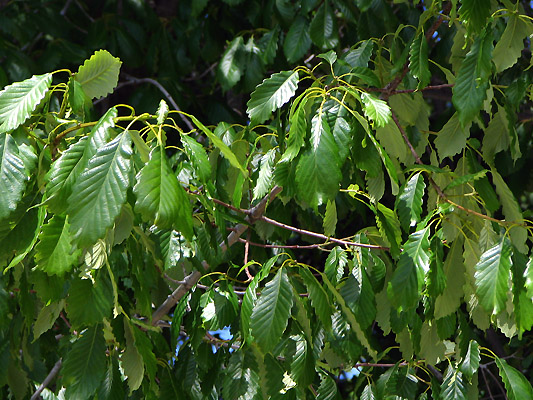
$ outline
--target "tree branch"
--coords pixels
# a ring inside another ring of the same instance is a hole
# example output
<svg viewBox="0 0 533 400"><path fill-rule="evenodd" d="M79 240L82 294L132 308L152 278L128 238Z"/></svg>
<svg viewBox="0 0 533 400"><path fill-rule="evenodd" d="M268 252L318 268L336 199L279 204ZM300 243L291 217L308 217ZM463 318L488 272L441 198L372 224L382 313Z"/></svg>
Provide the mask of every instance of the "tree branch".
<svg viewBox="0 0 533 400"><path fill-rule="evenodd" d="M33 395L32 395L30 400L36 400L41 398L40 395L42 392L50 383L55 377L58 373L62 365L62 359L59 359L46 377L38 388Z"/></svg>
<svg viewBox="0 0 533 400"><path fill-rule="evenodd" d="M202 276L201 271L194 271L184 279L184 282L177 287L157 309L152 316L152 326L158 325L158 323L183 296L193 287L194 287ZM266 208L267 204L271 201L282 191L281 187L277 186L272 189L270 193L266 196L255 206L245 212L249 215L246 218L250 225L260 219ZM241 235L245 232L249 225L245 224L238 224L232 232L228 236L225 242L220 243L219 247L224 253L232 245L238 241ZM202 264L206 270L210 267L205 260Z"/></svg>

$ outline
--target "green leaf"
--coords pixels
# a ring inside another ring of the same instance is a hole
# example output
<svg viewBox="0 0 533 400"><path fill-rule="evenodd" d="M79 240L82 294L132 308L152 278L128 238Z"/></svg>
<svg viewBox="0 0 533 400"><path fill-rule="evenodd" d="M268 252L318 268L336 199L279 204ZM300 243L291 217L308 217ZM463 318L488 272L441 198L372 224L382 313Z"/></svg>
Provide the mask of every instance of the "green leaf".
<svg viewBox="0 0 533 400"><path fill-rule="evenodd" d="M149 161L139 172L136 178L137 182L133 190L137 198L135 205L135 211L141 213L144 219L149 221L153 220L155 225L161 228L174 228L182 233L186 238L190 240L193 234L192 225L192 207L187 195L170 166L165 153L160 146L156 146L151 152Z"/></svg>
<svg viewBox="0 0 533 400"><path fill-rule="evenodd" d="M444 191L449 190L451 189L462 185L485 177L488 170L484 169L482 170L477 172L473 174L468 174L455 179L447 185L446 186L443 190Z"/></svg>
<svg viewBox="0 0 533 400"><path fill-rule="evenodd" d="M493 54L493 61L496 67L496 72L501 72L511 67L516 64L517 60L521 57L521 53L524 48L524 39L528 38L533 32L533 24L529 21L515 13L512 13L506 23L506 26L502 36L495 46Z"/></svg>
<svg viewBox="0 0 533 400"><path fill-rule="evenodd" d="M374 42L370 39L364 41L357 47L347 52L342 58L345 61L354 68L359 67L363 68L367 68L369 62L372 55L374 46Z"/></svg>
<svg viewBox="0 0 533 400"><path fill-rule="evenodd" d="M73 111L75 113L84 117L89 114L90 110L92 106L92 102L90 98L85 94L81 85L78 81L71 77L68 83L68 99Z"/></svg>
<svg viewBox="0 0 533 400"><path fill-rule="evenodd" d="M276 154L276 149L274 148L268 151L261 159L261 163L258 176L256 185L253 192L253 200L261 198L267 194L270 190L272 186L273 181L274 165Z"/></svg>
<svg viewBox="0 0 533 400"><path fill-rule="evenodd" d="M0 185L5 190L0 190L0 220L6 219L11 213L15 211L22 197L26 184L29 179L26 173L23 161L20 155L18 146L12 136L6 133L0 133Z"/></svg>
<svg viewBox="0 0 533 400"><path fill-rule="evenodd" d="M115 219L120 213L122 206L126 200L126 193L130 183L131 158L132 152L130 135L124 132L98 150L94 157L90 159L86 170L73 185L68 208L69 220L74 237L74 241L83 246L94 244L98 239L104 237L107 229L112 226Z"/></svg>
<svg viewBox="0 0 533 400"><path fill-rule="evenodd" d="M470 130L471 124L469 121L466 125L462 125L459 113L454 113L452 117L446 123L439 132L437 137L435 143L440 159L442 160L446 157L452 157L456 154L461 152L466 146L466 142L470 135Z"/></svg>
<svg viewBox="0 0 533 400"><path fill-rule="evenodd" d="M228 363L222 386L222 395L224 399L249 400L255 399L256 394L260 392L259 377L256 372L249 367L249 356L242 351L238 351L233 353Z"/></svg>
<svg viewBox="0 0 533 400"><path fill-rule="evenodd" d="M319 205L323 204L329 200L333 200L338 192L340 182L342 178L341 172L338 147L323 114L319 113L312 119L311 138L311 147L301 156L296 169L296 180L299 197L311 207L316 210Z"/></svg>
<svg viewBox="0 0 533 400"><path fill-rule="evenodd" d="M168 115L169 109L168 104L164 101L166 100L161 99L157 110L156 113L157 120L156 120L158 125L162 125L167 117Z"/></svg>
<svg viewBox="0 0 533 400"><path fill-rule="evenodd" d="M425 359L426 364L434 365L445 359L446 346L440 339L438 333L437 326L434 322L430 325L426 320L422 326L420 336L420 347L419 356Z"/></svg>
<svg viewBox="0 0 533 400"><path fill-rule="evenodd" d="M48 73L43 75L35 75L21 82L16 82L4 88L0 93L0 134L13 130L24 123L31 115L45 96L52 82L52 74Z"/></svg>
<svg viewBox="0 0 533 400"><path fill-rule="evenodd" d="M97 150L104 146L110 138L114 124L114 119L117 115L117 108L111 108L104 114L93 128L88 136L81 139L76 143L72 145L62 154L60 158L53 163L47 175L48 181L46 189L47 203L50 210L56 213L62 213L67 209L69 196L72 194L72 188L79 176L87 166L89 160L96 154Z"/></svg>
<svg viewBox="0 0 533 400"><path fill-rule="evenodd" d="M388 242L391 248L391 253L393 257L396 257L399 252L401 237L401 229L400 224L394 211L379 203L378 203L375 211L376 213L376 223L382 238Z"/></svg>
<svg viewBox="0 0 533 400"><path fill-rule="evenodd" d="M130 394L141 386L144 376L144 364L143 359L136 346L135 345L135 338L133 330L136 327L132 327L125 317L124 319L124 331L126 342L126 350L122 353L120 358L122 367L124 371L124 374L127 378L128 385L130 389Z"/></svg>
<svg viewBox="0 0 533 400"><path fill-rule="evenodd" d="M243 56L244 44L242 36L235 37L226 49L219 63L217 73L220 84L225 92L235 86L240 79L244 71Z"/></svg>
<svg viewBox="0 0 533 400"><path fill-rule="evenodd" d="M50 303L42 308L35 322L33 329L33 343L45 332L52 328L61 311L63 310L65 303L63 299L59 301Z"/></svg>
<svg viewBox="0 0 533 400"><path fill-rule="evenodd" d="M396 201L395 208L402 226L404 230L408 231L409 227L414 226L419 222L422 211L422 202L424 194L425 184L422 174L418 172L411 177L402 187Z"/></svg>
<svg viewBox="0 0 533 400"><path fill-rule="evenodd" d="M324 59L326 61L332 66L334 66L333 65L337 59L337 55L335 51L331 50L326 53L324 53L320 54L316 57Z"/></svg>
<svg viewBox="0 0 533 400"><path fill-rule="evenodd" d="M339 41L338 29L335 15L329 5L329 2L326 0L319 8L310 24L310 36L312 41L320 48L326 50L336 47Z"/></svg>
<svg viewBox="0 0 533 400"><path fill-rule="evenodd" d="M483 141L483 157L488 164L493 165L494 163L494 156L501 151L507 150L509 147L511 138L510 137L509 125L507 113L504 107L498 105L498 110L493 116L484 132Z"/></svg>
<svg viewBox="0 0 533 400"><path fill-rule="evenodd" d="M94 284L88 279L76 279L71 285L67 302L67 310L70 321L75 328L90 326L102 322L103 318L109 317L111 315L113 296L111 285L105 274L101 272L98 275Z"/></svg>
<svg viewBox="0 0 533 400"><path fill-rule="evenodd" d="M63 386L67 388L65 397L71 399L86 399L91 398L98 388L105 374L106 368L106 364L105 341L101 326L96 325L88 329L82 333L80 338L75 342L65 358L61 371Z"/></svg>
<svg viewBox="0 0 533 400"><path fill-rule="evenodd" d="M412 75L419 80L418 89L421 89L428 85L431 77L429 69L428 54L428 44L424 32L420 31L411 44L409 54L409 67Z"/></svg>
<svg viewBox="0 0 533 400"><path fill-rule="evenodd" d="M409 238L404 247L404 252L408 254L418 269L422 269L426 274L429 270L430 254L429 250L430 246L429 238L430 229L431 228L427 227L422 229L411 234Z"/></svg>
<svg viewBox="0 0 533 400"><path fill-rule="evenodd" d="M211 176L211 165L208 158L207 154L203 146L194 139L186 135L182 135L181 138L184 148L186 154L189 159L194 167L198 177L202 182L207 183L207 182Z"/></svg>
<svg viewBox="0 0 533 400"><path fill-rule="evenodd" d="M381 85L380 79L378 77L373 71L366 67L353 67L348 75L352 75L357 77L367 84L374 87L380 87Z"/></svg>
<svg viewBox="0 0 533 400"><path fill-rule="evenodd" d="M344 269L346 266L348 261L346 252L338 246L331 250L327 258L325 263L324 272L330 282L334 285L341 279L344 273Z"/></svg>
<svg viewBox="0 0 533 400"><path fill-rule="evenodd" d="M463 375L460 371L453 368L451 364L447 368L441 388L441 398L448 400L467 400L467 389L463 381Z"/></svg>
<svg viewBox="0 0 533 400"><path fill-rule="evenodd" d="M105 96L113 91L117 84L119 75L120 68L122 63L119 59L114 57L107 50L98 50L87 60L80 66L78 71L74 78L80 83L85 94L91 99Z"/></svg>
<svg viewBox="0 0 533 400"><path fill-rule="evenodd" d="M489 80L492 70L492 56L493 44L492 29L489 25L483 34L476 38L475 42L463 61L458 73L456 82L453 88L452 101L459 115L459 120L464 127L475 118L483 106L489 84ZM483 0L476 0L480 2L489 5Z"/></svg>
<svg viewBox="0 0 533 400"><path fill-rule="evenodd" d="M238 304L238 300L232 290L224 290L220 288L216 288L203 294L200 301L200 305L202 309L201 317L206 327L210 330L215 330L222 329L226 326L230 326L237 315Z"/></svg>
<svg viewBox="0 0 533 400"><path fill-rule="evenodd" d="M265 79L255 90L251 95L250 99L247 104L247 112L252 124L259 124L264 122L270 117L272 112L278 109L290 100L294 95L298 86L299 76L297 71L285 71L273 74L270 78Z"/></svg>
<svg viewBox="0 0 533 400"><path fill-rule="evenodd" d="M323 286L318 281L316 277L305 267L301 267L299 270L301 278L306 286L309 293L309 297L312 305L315 310L317 316L326 330L329 331L331 328L331 316L333 312L329 298Z"/></svg>
<svg viewBox="0 0 533 400"><path fill-rule="evenodd" d="M337 223L337 213L335 201L328 200L326 207L326 210L323 221L324 234L327 236L334 236Z"/></svg>
<svg viewBox="0 0 533 400"><path fill-rule="evenodd" d="M251 317L251 330L254 337L264 353L270 352L278 342L287 325L293 300L291 286L284 268L281 268L272 280L267 283L253 309Z"/></svg>
<svg viewBox="0 0 533 400"><path fill-rule="evenodd" d="M482 306L489 312L496 314L505 309L505 305L509 288L509 281L511 261L511 245L509 239L504 236L499 242L482 254L479 261L476 265L475 280L479 300Z"/></svg>
<svg viewBox="0 0 533 400"><path fill-rule="evenodd" d="M284 41L283 50L288 62L293 63L301 59L308 51L311 45L311 39L309 35L309 28L307 19L300 15L293 21Z"/></svg>
<svg viewBox="0 0 533 400"><path fill-rule="evenodd" d="M317 391L318 395L316 398L318 400L330 400L334 399L337 395L337 385L333 379L329 375L325 374L321 374L320 378L321 380L320 384Z"/></svg>
<svg viewBox="0 0 533 400"><path fill-rule="evenodd" d="M510 365L504 360L497 357L495 360L499 370L499 374L505 386L507 393L507 397L511 400L521 400L529 398L533 398L533 389L530 383L522 373Z"/></svg>
<svg viewBox="0 0 533 400"><path fill-rule="evenodd" d="M361 394L360 400L376 400L376 398L375 389L372 384L368 383L363 390Z"/></svg>
<svg viewBox="0 0 533 400"><path fill-rule="evenodd" d="M490 15L491 9L491 3L484 0L461 0L461 6L459 12L461 19L467 23L468 31L478 33L485 25L487 19Z"/></svg>
<svg viewBox="0 0 533 400"><path fill-rule="evenodd" d="M376 127L383 127L387 125L391 120L391 110L386 102L373 96L373 95L366 93L361 93L360 97L362 101L363 106L363 110L366 116L371 119Z"/></svg>
<svg viewBox="0 0 533 400"><path fill-rule="evenodd" d="M265 34L258 40L258 45L261 49L261 53L260 55L265 65L273 63L277 53L278 48L279 36L280 31L279 27L276 27Z"/></svg>
<svg viewBox="0 0 533 400"><path fill-rule="evenodd" d="M460 371L470 380L471 380L473 376L477 371L479 367L480 359L480 352L478 343L474 340L471 340L469 344L467 352L462 362L460 367Z"/></svg>
<svg viewBox="0 0 533 400"><path fill-rule="evenodd" d="M526 244L528 233L527 229L522 225L523 221L522 213L519 205L514 195L500 174L493 168L491 172L494 184L502 206L503 213L505 217L506 221L513 222L516 224L511 227L509 232L512 244L522 253L527 254L529 250Z"/></svg>
<svg viewBox="0 0 533 400"><path fill-rule="evenodd" d="M293 160L299 153L302 146L303 146L307 131L307 121L305 107L307 100L305 97L290 118L290 126L287 141L287 147L280 162L288 162Z"/></svg>
<svg viewBox="0 0 533 400"><path fill-rule="evenodd" d="M73 251L69 230L70 226L67 221L66 217L59 215L55 215L49 220L47 224L42 227L42 231L39 235L39 242L36 247L35 261L37 269L41 269L49 275L55 275L62 276L72 268L79 256L79 251Z"/></svg>
<svg viewBox="0 0 533 400"><path fill-rule="evenodd" d="M244 177L248 177L248 172L239 161L236 156L233 152L224 141L212 132L195 117L191 115L187 115L200 130L207 136L214 146L218 148L231 165L240 170Z"/></svg>

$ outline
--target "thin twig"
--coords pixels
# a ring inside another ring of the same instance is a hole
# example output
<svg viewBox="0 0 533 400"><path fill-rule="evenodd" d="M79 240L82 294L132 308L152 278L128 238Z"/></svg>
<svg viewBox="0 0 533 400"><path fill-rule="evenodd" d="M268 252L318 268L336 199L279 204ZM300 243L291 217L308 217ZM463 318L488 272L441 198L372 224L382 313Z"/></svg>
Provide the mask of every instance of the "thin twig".
<svg viewBox="0 0 533 400"><path fill-rule="evenodd" d="M338 239L314 232L298 228L285 224L264 216L261 216L259 219L265 222L281 228L295 232L300 234L309 236L321 239L327 241L347 246L351 246L367 248L388 251L391 249L388 247L362 243L354 242Z"/></svg>
<svg viewBox="0 0 533 400"><path fill-rule="evenodd" d="M283 245L267 244L263 244L250 241L247 241L241 238L239 238L239 242L245 243L247 242L252 246L264 248L287 249L316 249L328 244L328 243L315 244L309 245Z"/></svg>
<svg viewBox="0 0 533 400"><path fill-rule="evenodd" d="M58 373L61 368L62 364L62 359L59 359L46 377L38 388L33 395L32 395L30 400L36 400L41 398L40 395L42 392L50 383L55 377Z"/></svg>

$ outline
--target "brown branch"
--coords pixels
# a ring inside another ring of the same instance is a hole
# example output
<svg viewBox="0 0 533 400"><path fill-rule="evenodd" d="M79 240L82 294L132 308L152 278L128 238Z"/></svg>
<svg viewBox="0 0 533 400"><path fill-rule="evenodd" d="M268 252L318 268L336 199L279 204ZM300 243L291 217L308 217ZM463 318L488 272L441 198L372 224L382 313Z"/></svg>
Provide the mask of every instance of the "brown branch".
<svg viewBox="0 0 533 400"><path fill-rule="evenodd" d="M194 287L202 276L202 272L198 271L194 271L184 279L184 282L177 287L157 309L152 316L152 325L156 326L159 322L182 297L193 287ZM260 219L266 208L267 204L271 201L282 191L281 187L277 186L272 189L270 193L266 196L255 206L245 213L249 215L245 218L250 225ZM232 232L228 236L225 242L220 243L219 247L223 253L232 245L238 241L240 237L246 230L250 226L247 224L238 224ZM202 264L206 271L209 267L205 260Z"/></svg>
<svg viewBox="0 0 533 400"><path fill-rule="evenodd" d="M55 377L58 373L61 368L62 364L62 359L59 359L55 364L54 366L38 388L31 397L31 399L29 400L36 400L41 398L40 395L42 392L50 383Z"/></svg>
<svg viewBox="0 0 533 400"><path fill-rule="evenodd" d="M289 249L316 249L328 243L319 244L305 245L283 245L267 244L263 244L245 240L246 239L239 238L239 242L244 243L248 243L252 246L264 248Z"/></svg>
<svg viewBox="0 0 533 400"><path fill-rule="evenodd" d="M347 246L351 246L388 251L390 250L388 247L376 245L354 242L338 239L314 232L294 227L277 221L262 215L259 219L265 222L281 228L295 232L300 234L309 236L321 239L327 241Z"/></svg>

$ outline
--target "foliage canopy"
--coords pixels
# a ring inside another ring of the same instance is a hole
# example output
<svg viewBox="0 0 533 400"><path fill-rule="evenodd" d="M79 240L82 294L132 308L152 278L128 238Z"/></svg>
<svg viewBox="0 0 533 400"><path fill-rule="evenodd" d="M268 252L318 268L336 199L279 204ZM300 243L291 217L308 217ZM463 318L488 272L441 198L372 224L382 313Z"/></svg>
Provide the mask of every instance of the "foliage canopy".
<svg viewBox="0 0 533 400"><path fill-rule="evenodd" d="M531 134L533 93L530 42L533 30L530 2L464 0L460 1L346 0L161 2L154 6L131 0L105 3L97 13L84 3L32 2L1 3L0 84L0 231L0 397L5 398L87 399L146 398L238 399L287 398L422 399L533 398L531 382L533 307ZM78 44L70 40L71 30L79 30ZM49 24L44 17L66 24Z"/></svg>

